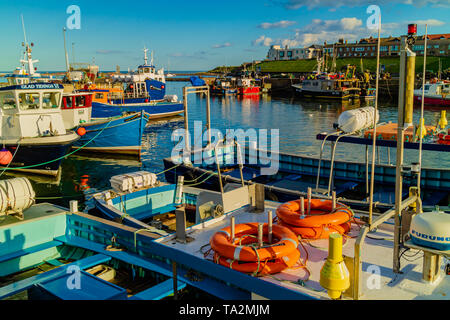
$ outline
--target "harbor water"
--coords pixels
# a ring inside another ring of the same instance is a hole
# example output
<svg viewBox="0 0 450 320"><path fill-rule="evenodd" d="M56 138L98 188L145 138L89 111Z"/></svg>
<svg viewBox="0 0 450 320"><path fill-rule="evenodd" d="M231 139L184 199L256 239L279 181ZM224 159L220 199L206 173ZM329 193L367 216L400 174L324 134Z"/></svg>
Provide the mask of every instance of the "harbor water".
<svg viewBox="0 0 450 320"><path fill-rule="evenodd" d="M225 133L227 129L279 129L279 151L296 154L319 156L321 142L315 138L318 133L334 131L333 125L343 111L366 106L366 102L357 103L326 101L301 100L290 94L282 96L267 95L243 97L232 96L218 97L211 97L211 127ZM178 117L156 121L148 124L143 137L142 162L126 157L112 158L106 155L97 155L77 153L65 159L62 164L61 175L56 178L29 176L36 193L37 202L50 202L67 207L70 200L78 200L82 208L92 208L92 194L110 188L110 176L142 170L146 170L156 173L163 171L163 158L169 157L178 139L173 143L172 135L175 129L184 128L183 117ZM201 121L204 127L206 123L206 96L191 94L188 99L190 128L194 128L194 121ZM365 157L365 146L339 143L336 152L336 159L341 159L363 162ZM449 168L450 156L440 152L423 151L423 167ZM397 121L397 107L395 103L379 102L380 122ZM425 109L425 125L434 125L439 121L440 109ZM182 99L182 87L191 85L186 82L173 82L168 83L167 94L174 94ZM418 161L418 150L405 150L405 164ZM388 163L388 153L385 147L379 150L381 163ZM23 175L19 173L5 172L0 179ZM391 164L395 164L395 150L390 150L389 156ZM414 110L414 119L417 124L420 113L420 108ZM326 145L324 157L330 157L330 147ZM158 177L164 181L163 174Z"/></svg>

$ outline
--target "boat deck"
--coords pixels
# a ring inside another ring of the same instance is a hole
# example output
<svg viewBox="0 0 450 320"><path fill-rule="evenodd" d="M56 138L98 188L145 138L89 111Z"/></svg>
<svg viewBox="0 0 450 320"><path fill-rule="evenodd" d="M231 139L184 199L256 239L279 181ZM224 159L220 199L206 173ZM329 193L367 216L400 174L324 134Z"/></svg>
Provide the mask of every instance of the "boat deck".
<svg viewBox="0 0 450 320"><path fill-rule="evenodd" d="M401 259L401 268L402 274L396 274L392 272L393 258L393 224L389 222L382 225L374 232L370 232L362 248L362 254L361 299L405 300L418 299L448 299L450 295L450 278L444 274L442 265L440 269L440 277L432 284L425 283L422 278L423 251L412 249L405 253ZM267 281L318 299L329 299L327 292L319 285L320 271L324 262L328 255L328 240L305 240L299 247L301 254L301 261L306 264L307 270L303 267L295 267L274 275L261 277L259 281ZM170 247L192 255L205 260L204 253L206 249L199 249L206 245L215 232L229 225L229 217L234 216L236 224L251 222L266 223L268 218L268 211L272 210L274 218L279 203L266 200L265 211L261 213L251 212L245 207L223 216L193 226L187 229L187 235L195 240L184 244L174 240L174 234L155 241ZM349 257L354 257L354 245L359 232L359 225L353 224L348 237L344 237L343 254ZM381 277L378 282L374 274L378 270ZM205 258L212 260L212 253ZM253 288L241 288L251 292ZM217 277L216 273L211 275L213 277ZM345 295L343 299L349 299ZM310 273L309 277L307 269Z"/></svg>

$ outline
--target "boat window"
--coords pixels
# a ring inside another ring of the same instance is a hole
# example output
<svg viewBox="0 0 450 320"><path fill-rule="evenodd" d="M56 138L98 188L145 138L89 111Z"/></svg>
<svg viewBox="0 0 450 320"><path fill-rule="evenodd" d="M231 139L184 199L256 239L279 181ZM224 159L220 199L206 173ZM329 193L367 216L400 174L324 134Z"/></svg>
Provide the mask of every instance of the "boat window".
<svg viewBox="0 0 450 320"><path fill-rule="evenodd" d="M150 73L150 69L148 68L144 68L144 73Z"/></svg>
<svg viewBox="0 0 450 320"><path fill-rule="evenodd" d="M66 101L66 105L65 103L66 106L63 108L67 109L71 109L72 107L72 96L67 96L62 98Z"/></svg>
<svg viewBox="0 0 450 320"><path fill-rule="evenodd" d="M0 104L2 108L2 109L6 110L11 109L15 109L16 107L16 102L14 94L11 92L7 92L0 94Z"/></svg>
<svg viewBox="0 0 450 320"><path fill-rule="evenodd" d="M26 110L39 109L40 105L40 98L38 93L20 93L19 96L20 109L22 110Z"/></svg>
<svg viewBox="0 0 450 320"><path fill-rule="evenodd" d="M85 96L77 96L73 97L75 98L75 107L81 107L85 106Z"/></svg>
<svg viewBox="0 0 450 320"><path fill-rule="evenodd" d="M59 92L53 92L51 93L43 93L43 108L46 109L59 108L60 94Z"/></svg>
<svg viewBox="0 0 450 320"><path fill-rule="evenodd" d="M424 91L425 90L429 90L430 88L430 86L429 85L425 85Z"/></svg>
<svg viewBox="0 0 450 320"><path fill-rule="evenodd" d="M104 98L104 94L102 93L96 93L95 95L95 99L103 99Z"/></svg>

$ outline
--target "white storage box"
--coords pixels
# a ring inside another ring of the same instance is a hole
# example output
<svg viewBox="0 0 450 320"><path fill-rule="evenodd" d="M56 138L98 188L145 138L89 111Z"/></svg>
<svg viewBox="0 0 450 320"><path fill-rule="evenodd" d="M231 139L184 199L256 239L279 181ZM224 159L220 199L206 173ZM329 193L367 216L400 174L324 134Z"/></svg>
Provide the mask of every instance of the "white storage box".
<svg viewBox="0 0 450 320"><path fill-rule="evenodd" d="M150 187L156 184L157 178L155 174L148 172L142 171L137 172L119 175L111 177L110 181L112 189L118 192L131 192L137 189L146 187Z"/></svg>

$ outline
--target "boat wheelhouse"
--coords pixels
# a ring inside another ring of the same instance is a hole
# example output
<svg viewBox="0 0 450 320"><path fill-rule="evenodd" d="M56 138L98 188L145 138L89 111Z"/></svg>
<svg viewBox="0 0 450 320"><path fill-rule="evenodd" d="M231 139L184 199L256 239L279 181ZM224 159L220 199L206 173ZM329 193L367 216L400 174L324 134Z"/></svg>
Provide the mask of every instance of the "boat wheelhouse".
<svg viewBox="0 0 450 320"><path fill-rule="evenodd" d="M450 82L446 81L438 82L432 83L430 82L425 84L424 89L424 104L431 105L437 105L441 106L446 107L450 106ZM422 97L422 88L414 91L414 103L421 103Z"/></svg>
<svg viewBox="0 0 450 320"><path fill-rule="evenodd" d="M80 138L76 133L66 130L62 117L60 106L64 87L58 84L46 83L31 83L27 84L0 87L0 120L2 124L0 131L0 142L13 154L12 159L7 168L9 170L20 170L29 172L56 176L63 158L67 153L72 144Z"/></svg>

